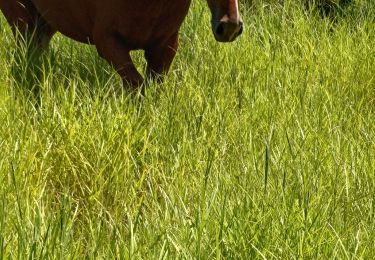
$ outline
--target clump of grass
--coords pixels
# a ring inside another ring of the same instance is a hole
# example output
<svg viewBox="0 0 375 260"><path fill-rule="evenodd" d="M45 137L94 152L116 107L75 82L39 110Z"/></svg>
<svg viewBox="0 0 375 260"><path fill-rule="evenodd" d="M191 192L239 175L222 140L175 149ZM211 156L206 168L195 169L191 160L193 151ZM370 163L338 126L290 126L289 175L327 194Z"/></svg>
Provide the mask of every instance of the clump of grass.
<svg viewBox="0 0 375 260"><path fill-rule="evenodd" d="M340 17L333 27L331 21L307 13L291 0L282 4L256 5L243 13L246 26L244 34L231 45L217 44L211 36L208 9L196 1L181 31L181 46L171 72L162 86L150 82L143 99L136 99L121 87L121 81L111 67L99 58L92 47L77 44L61 36L56 37L42 61L32 69L13 71L16 53L25 64L25 48L16 46L3 20L0 37L0 183L0 258L301 258L370 258L374 249L374 242L375 132L374 90L375 60L373 15L365 2L357 2L353 15ZM27 93L28 72L40 88L38 107ZM141 70L144 62L139 53L134 53L137 65Z"/></svg>

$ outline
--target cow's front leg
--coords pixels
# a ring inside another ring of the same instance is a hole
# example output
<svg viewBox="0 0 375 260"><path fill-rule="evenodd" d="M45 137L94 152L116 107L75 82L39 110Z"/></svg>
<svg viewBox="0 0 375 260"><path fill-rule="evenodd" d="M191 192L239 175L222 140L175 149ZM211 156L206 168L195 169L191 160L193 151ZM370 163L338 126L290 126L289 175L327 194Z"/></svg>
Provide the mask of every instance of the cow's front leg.
<svg viewBox="0 0 375 260"><path fill-rule="evenodd" d="M100 56L108 61L115 69L119 74L123 80L124 86L129 86L132 90L136 90L140 88L143 83L143 79L135 67L129 53L131 51L127 47L123 42L119 36L114 33L100 33L95 35L94 36L94 42L98 52Z"/></svg>
<svg viewBox="0 0 375 260"><path fill-rule="evenodd" d="M152 78L157 80L159 82L163 80L163 76L168 72L172 62L176 54L178 47L178 34L176 33L165 42L161 44L150 47L145 50L145 56L147 63L147 75Z"/></svg>

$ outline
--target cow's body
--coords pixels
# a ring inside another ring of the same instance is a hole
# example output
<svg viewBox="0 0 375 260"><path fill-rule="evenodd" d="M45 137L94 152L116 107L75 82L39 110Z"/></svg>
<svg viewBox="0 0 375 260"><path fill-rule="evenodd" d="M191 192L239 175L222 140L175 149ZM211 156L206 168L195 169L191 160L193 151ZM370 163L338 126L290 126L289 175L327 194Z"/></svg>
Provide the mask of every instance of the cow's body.
<svg viewBox="0 0 375 260"><path fill-rule="evenodd" d="M174 57L178 46L178 31L188 11L190 4L190 0L0 0L0 8L13 28L18 30L25 36L33 34L33 41L42 48L47 46L54 33L58 31L74 40L95 45L100 55L113 65L124 80L132 86L139 86L143 81L141 76L135 68L130 58L129 51L137 49L145 49L145 55L148 65L148 72L152 75L163 74L167 72ZM235 18L238 25L239 18ZM228 0L232 2L238 0Z"/></svg>
<svg viewBox="0 0 375 260"><path fill-rule="evenodd" d="M170 0L107 0L103 1L83 0L31 0L38 11L51 26L65 35L78 41L95 43L95 38L114 35L123 38L130 49L144 49L153 44L162 44L165 39L168 39L177 33L189 9L190 0L168 1Z"/></svg>

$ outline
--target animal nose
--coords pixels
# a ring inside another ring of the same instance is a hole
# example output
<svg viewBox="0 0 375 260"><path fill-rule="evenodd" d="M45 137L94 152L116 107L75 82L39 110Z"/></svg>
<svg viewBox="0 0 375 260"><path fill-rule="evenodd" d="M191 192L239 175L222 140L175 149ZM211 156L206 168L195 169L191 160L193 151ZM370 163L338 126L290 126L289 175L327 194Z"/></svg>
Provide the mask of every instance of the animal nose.
<svg viewBox="0 0 375 260"><path fill-rule="evenodd" d="M227 19L223 19L219 21L214 29L214 34L217 41L222 42L231 42L235 40L238 36L242 34L243 30L243 22L241 21L232 21Z"/></svg>

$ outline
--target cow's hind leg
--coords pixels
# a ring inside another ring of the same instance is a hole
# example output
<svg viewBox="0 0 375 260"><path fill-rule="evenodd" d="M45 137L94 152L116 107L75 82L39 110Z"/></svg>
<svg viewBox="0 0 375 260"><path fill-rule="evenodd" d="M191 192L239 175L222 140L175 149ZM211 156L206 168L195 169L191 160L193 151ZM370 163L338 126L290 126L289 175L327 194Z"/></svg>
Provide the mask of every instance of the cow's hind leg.
<svg viewBox="0 0 375 260"><path fill-rule="evenodd" d="M55 31L53 29L42 17L38 12L30 0L0 0L0 8L11 27L15 37L17 46L13 56L14 60L12 66L11 73L20 90L28 96L36 99L36 104L39 104L40 92L41 66L43 59L40 58L42 51L46 49Z"/></svg>
<svg viewBox="0 0 375 260"><path fill-rule="evenodd" d="M9 23L16 38L17 42L23 42L34 48L34 47L40 50L47 48L50 40L55 32L55 31L42 17L38 12L33 3L29 0L0 0L0 8Z"/></svg>

